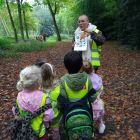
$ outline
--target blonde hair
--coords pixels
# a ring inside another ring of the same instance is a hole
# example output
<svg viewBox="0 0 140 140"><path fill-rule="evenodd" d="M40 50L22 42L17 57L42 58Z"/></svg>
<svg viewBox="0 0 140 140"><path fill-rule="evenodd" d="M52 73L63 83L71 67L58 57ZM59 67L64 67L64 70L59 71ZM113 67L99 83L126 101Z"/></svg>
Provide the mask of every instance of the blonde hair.
<svg viewBox="0 0 140 140"><path fill-rule="evenodd" d="M53 67L50 63L46 63L42 65L41 68L42 82L42 87L44 88L48 88L52 86L53 85L54 77L54 68Z"/></svg>
<svg viewBox="0 0 140 140"><path fill-rule="evenodd" d="M38 67L34 65L30 66L25 67L22 71L21 70L19 77L20 75L20 79L17 84L17 88L19 91L25 89L23 88L28 88L39 85L39 82L40 84L42 80L41 73L41 69Z"/></svg>
<svg viewBox="0 0 140 140"><path fill-rule="evenodd" d="M82 70L86 72L87 74L91 74L93 71L94 70L91 63L87 60L84 60L83 63Z"/></svg>

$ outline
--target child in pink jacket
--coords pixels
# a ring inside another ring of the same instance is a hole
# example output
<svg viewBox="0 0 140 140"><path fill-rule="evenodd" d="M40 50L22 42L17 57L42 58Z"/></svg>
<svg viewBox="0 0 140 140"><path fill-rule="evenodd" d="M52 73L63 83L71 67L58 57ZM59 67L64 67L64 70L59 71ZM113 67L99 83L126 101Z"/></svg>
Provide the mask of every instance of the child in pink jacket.
<svg viewBox="0 0 140 140"><path fill-rule="evenodd" d="M41 90L39 89L41 84L42 84L41 68L38 67L34 65L30 66L28 66L21 71L20 74L20 78L17 84L17 88L19 91L17 98L18 107L23 111L30 112L32 113L40 108L43 101L45 98L45 101L43 105L46 104L50 104L50 102L49 95L45 93ZM44 126L46 127L45 131L43 134L45 135L38 136L38 139L41 140L48 140L47 126L48 127L49 127L49 123L54 117L54 113L52 107L44 112L44 116L42 122L44 122ZM13 112L15 115L15 109L13 106ZM20 117L22 117L21 115L20 113ZM44 131L44 130L45 129L41 130ZM34 131L34 128L33 129Z"/></svg>
<svg viewBox="0 0 140 140"><path fill-rule="evenodd" d="M93 119L98 126L98 130L100 134L104 133L105 127L105 125L103 119L105 111L104 110L104 103L100 96L103 95L103 86L102 79L99 75L95 74L92 66L90 62L88 61L84 61L83 64L83 70L90 75L91 80L93 85L93 87L96 91L97 93L98 91L98 95L96 99L92 104L93 114Z"/></svg>

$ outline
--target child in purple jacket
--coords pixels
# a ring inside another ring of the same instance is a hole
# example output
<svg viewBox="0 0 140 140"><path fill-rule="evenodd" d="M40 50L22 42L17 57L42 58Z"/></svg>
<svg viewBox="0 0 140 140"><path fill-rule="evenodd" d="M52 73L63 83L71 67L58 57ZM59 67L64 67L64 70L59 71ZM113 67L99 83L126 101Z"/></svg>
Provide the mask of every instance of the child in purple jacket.
<svg viewBox="0 0 140 140"><path fill-rule="evenodd" d="M98 126L98 130L100 134L104 133L105 127L104 120L103 122L104 112L105 112L104 109L104 104L103 100L99 97L103 94L103 86L102 79L99 75L95 74L92 66L90 62L88 61L84 61L83 64L83 70L90 75L90 76L92 83L93 87L96 91L97 93L98 91L98 95L96 99L92 104L93 114L93 119Z"/></svg>

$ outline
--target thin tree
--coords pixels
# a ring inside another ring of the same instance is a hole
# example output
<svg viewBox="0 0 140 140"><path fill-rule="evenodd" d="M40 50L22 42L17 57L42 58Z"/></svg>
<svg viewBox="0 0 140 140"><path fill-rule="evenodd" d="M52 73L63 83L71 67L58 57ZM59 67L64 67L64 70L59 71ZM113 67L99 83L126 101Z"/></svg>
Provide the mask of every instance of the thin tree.
<svg viewBox="0 0 140 140"><path fill-rule="evenodd" d="M0 21L3 27L4 31L7 37L9 34L8 30L1 16L0 14Z"/></svg>
<svg viewBox="0 0 140 140"><path fill-rule="evenodd" d="M57 4L54 0L54 10L53 10L50 0L46 0L47 3L51 14L52 16L53 21L55 28L57 36L58 41L61 41L61 38L60 34L57 23L56 22L56 18L55 18L57 10Z"/></svg>
<svg viewBox="0 0 140 140"><path fill-rule="evenodd" d="M29 10L31 10L31 6L26 2L23 3L23 0L21 0L21 2L23 13L23 22L25 30L27 40L28 39L29 39L28 29L28 25L26 19L26 12Z"/></svg>
<svg viewBox="0 0 140 140"><path fill-rule="evenodd" d="M23 15L24 23L25 31L27 39L29 39L28 28L28 26L26 20L26 14L24 8L23 11Z"/></svg>
<svg viewBox="0 0 140 140"><path fill-rule="evenodd" d="M21 10L22 12L21 8L21 4L20 0L16 0L17 2L18 11L19 19L20 26L21 36L24 41L25 41L24 34L23 22L22 18L22 14Z"/></svg>
<svg viewBox="0 0 140 140"><path fill-rule="evenodd" d="M11 12L8 0L6 0L6 3L8 12L10 19L13 29L15 38L15 41L18 42L17 30L16 29L13 18Z"/></svg>

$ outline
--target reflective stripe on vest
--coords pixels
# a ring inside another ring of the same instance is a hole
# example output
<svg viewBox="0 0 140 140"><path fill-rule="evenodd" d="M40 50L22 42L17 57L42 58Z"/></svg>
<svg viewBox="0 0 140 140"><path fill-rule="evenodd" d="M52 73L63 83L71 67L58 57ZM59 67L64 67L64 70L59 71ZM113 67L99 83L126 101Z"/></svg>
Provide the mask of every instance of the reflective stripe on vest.
<svg viewBox="0 0 140 140"><path fill-rule="evenodd" d="M99 30L96 28L97 29L93 30L95 33L99 33Z"/></svg>
<svg viewBox="0 0 140 140"><path fill-rule="evenodd" d="M102 85L100 88L100 90L99 88L96 92L97 96L102 92L104 88L103 87Z"/></svg>
<svg viewBox="0 0 140 140"><path fill-rule="evenodd" d="M102 46L98 46L98 49L101 54L101 52Z"/></svg>
<svg viewBox="0 0 140 140"><path fill-rule="evenodd" d="M51 103L54 113L54 119L51 121L50 126L52 128L59 128L60 125L59 125L61 118L61 114L59 109L58 108L57 100L60 93L60 85L56 85L53 89L51 89L50 93Z"/></svg>
<svg viewBox="0 0 140 140"><path fill-rule="evenodd" d="M67 94L68 97L70 101L75 101L80 99L84 97L88 92L88 78L84 86L82 87L84 88L78 91L74 91L69 88L66 82L65 80L65 87Z"/></svg>
<svg viewBox="0 0 140 140"><path fill-rule="evenodd" d="M44 136L46 132L46 128L44 124L43 123L43 119L44 113L41 113L40 115L34 118L30 121L30 124L32 128L36 133L39 137L40 137ZM44 106L46 103L46 99L48 95L49 94L43 93L42 100L41 99L40 107ZM23 111L20 107L18 103L17 101L17 103L20 113L21 117L23 117L27 115L29 113L27 111Z"/></svg>
<svg viewBox="0 0 140 140"><path fill-rule="evenodd" d="M56 118L59 114L59 112L57 106L57 99L60 93L60 85L59 85L55 87L51 90L50 94L51 102L51 103L54 113L54 118Z"/></svg>
<svg viewBox="0 0 140 140"><path fill-rule="evenodd" d="M94 41L92 43L91 56L91 62L92 66L100 66L100 56L99 52L98 47Z"/></svg>
<svg viewBox="0 0 140 140"><path fill-rule="evenodd" d="M96 28L97 29L93 30L95 33L99 33L99 31L101 31ZM98 51L101 52L101 46L98 46Z"/></svg>

